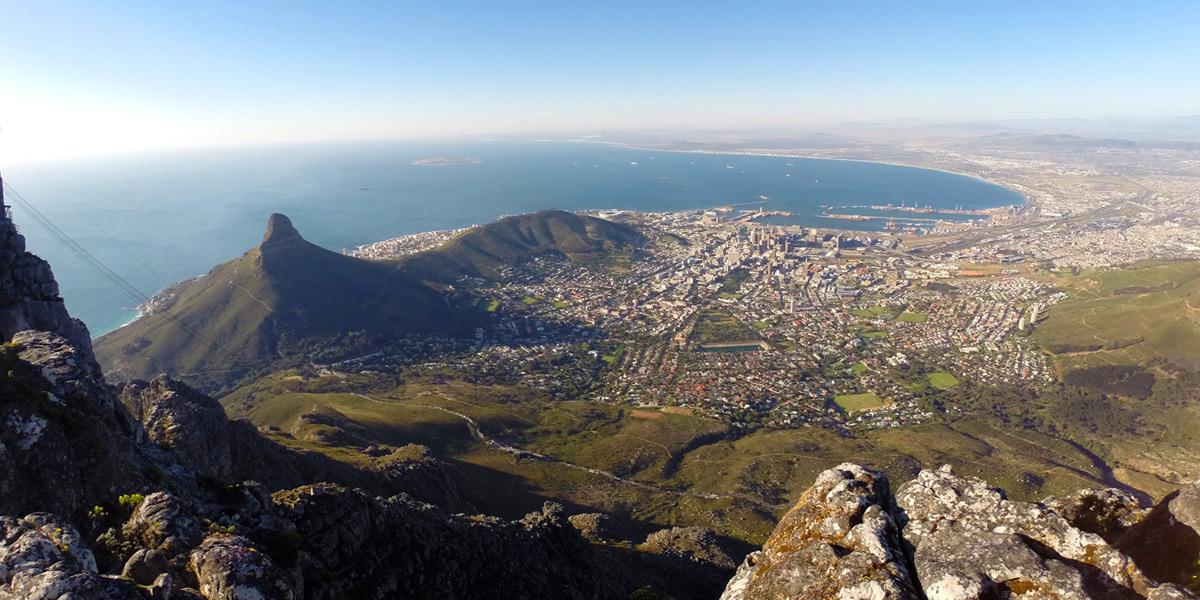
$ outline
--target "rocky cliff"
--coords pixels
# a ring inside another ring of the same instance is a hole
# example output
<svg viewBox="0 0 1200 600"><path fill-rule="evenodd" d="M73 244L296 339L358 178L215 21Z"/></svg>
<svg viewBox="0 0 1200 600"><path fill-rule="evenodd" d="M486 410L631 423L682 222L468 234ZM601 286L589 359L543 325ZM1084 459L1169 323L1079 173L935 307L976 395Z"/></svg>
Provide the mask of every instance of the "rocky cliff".
<svg viewBox="0 0 1200 600"><path fill-rule="evenodd" d="M1200 486L1195 485L1165 499L1151 511L1138 509L1135 499L1117 490L1087 490L1064 500L1030 503L1007 500L1004 493L975 478L958 476L948 467L924 471L893 493L883 473L845 463L823 473L783 519L761 551L749 555L727 587L722 600L750 600L789 598L920 599L935 600L1023 598L1087 599L1196 598L1183 584L1195 586L1200 556L1195 517L1200 509Z"/></svg>
<svg viewBox="0 0 1200 600"><path fill-rule="evenodd" d="M65 338L84 355L91 356L92 351L90 334L83 322L70 317L59 294L58 285L47 262L26 251L25 240L11 220L0 215L0 335L6 341L19 331L32 330L56 333Z"/></svg>

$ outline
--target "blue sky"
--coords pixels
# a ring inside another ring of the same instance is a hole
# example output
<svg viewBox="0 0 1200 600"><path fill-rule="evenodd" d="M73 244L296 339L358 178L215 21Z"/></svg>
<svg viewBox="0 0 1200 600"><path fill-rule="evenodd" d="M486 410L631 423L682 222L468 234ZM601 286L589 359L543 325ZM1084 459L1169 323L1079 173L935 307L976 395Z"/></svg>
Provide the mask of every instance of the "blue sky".
<svg viewBox="0 0 1200 600"><path fill-rule="evenodd" d="M1011 118L1192 115L1200 112L1200 2L722 2L250 2L5 0L0 52L0 158L86 154L160 148L322 139L395 138L441 135L608 129L813 128L842 121L924 118L951 120Z"/></svg>

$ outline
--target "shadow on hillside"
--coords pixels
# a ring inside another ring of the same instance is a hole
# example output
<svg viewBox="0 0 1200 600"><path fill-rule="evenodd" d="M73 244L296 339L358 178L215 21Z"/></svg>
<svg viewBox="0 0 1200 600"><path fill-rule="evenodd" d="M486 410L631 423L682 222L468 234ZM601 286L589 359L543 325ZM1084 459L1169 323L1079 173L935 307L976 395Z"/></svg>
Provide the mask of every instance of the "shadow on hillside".
<svg viewBox="0 0 1200 600"><path fill-rule="evenodd" d="M640 544L650 534L671 526L644 520L632 518L627 515L615 515L605 509L547 495L524 476L506 472L452 458L442 458L450 465L460 496L482 513L509 519L519 519L531 512L539 511L547 500L556 502L564 506L567 515L590 513L606 513L618 519L631 535L631 543ZM738 564L748 554L759 547L735 538L718 535L718 539Z"/></svg>

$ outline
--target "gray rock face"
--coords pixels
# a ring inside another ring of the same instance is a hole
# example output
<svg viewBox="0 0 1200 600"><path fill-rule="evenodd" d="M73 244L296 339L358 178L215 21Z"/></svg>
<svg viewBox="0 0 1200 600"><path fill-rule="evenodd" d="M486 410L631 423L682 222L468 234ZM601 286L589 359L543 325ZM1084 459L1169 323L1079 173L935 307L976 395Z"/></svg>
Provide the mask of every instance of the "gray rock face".
<svg viewBox="0 0 1200 600"><path fill-rule="evenodd" d="M51 600L66 598L85 600L98 600L122 598L136 598L120 591L129 589L112 585L98 574L95 558L76 529L62 519L46 513L34 513L22 519L0 517L0 599Z"/></svg>
<svg viewBox="0 0 1200 600"><path fill-rule="evenodd" d="M1132 526L1146 516L1148 511L1141 506L1137 498L1128 492L1112 488L1079 490L1062 499L1048 499L1044 502L1048 508L1062 515L1072 526L1084 531L1099 535L1110 543L1114 542Z"/></svg>
<svg viewBox="0 0 1200 600"><path fill-rule="evenodd" d="M122 387L120 398L133 417L141 422L151 441L169 450L180 460L205 476L229 479L233 472L228 421L223 408L216 401L165 375L161 375L150 382L134 381Z"/></svg>
<svg viewBox="0 0 1200 600"><path fill-rule="evenodd" d="M1086 491L1043 504L1009 501L1001 490L990 487L980 479L956 476L949 467L921 471L917 478L900 487L893 500L881 475L846 463L822 474L775 530L762 551L749 555L727 587L723 599L832 598L925 598L929 600L1041 599L1078 600L1123 599L1196 599L1186 588L1147 576L1131 558L1108 543L1099 533L1112 536L1126 529L1121 541L1154 539L1141 547L1158 547L1160 555L1191 547L1181 545L1174 524L1200 516L1200 494L1195 491L1169 498L1154 510L1161 517L1133 524L1141 512L1133 498L1117 490ZM1183 561L1196 559L1185 550ZM1181 518L1166 516L1174 509ZM1094 530L1085 531L1071 521Z"/></svg>
<svg viewBox="0 0 1200 600"><path fill-rule="evenodd" d="M0 514L22 514L36 509L68 514L115 498L145 484L141 460L136 450L137 442L143 435L139 424L133 421L117 400L90 356L73 346L69 340L53 333L24 331L13 336L14 347L0 349L0 361L7 376L0 385Z"/></svg>
<svg viewBox="0 0 1200 600"><path fill-rule="evenodd" d="M222 535L209 537L190 553L191 566L199 582L199 590L207 600L293 600L298 597L287 573L280 569L264 554L255 549L249 541L237 536Z"/></svg>
<svg viewBox="0 0 1200 600"><path fill-rule="evenodd" d="M298 563L304 569L306 597L318 599L353 598L371 599L400 598L576 598L611 597L623 582L603 578L591 547L567 521L560 506L552 503L516 522L490 517L449 516L432 507L399 496L388 499L370 498L357 491L328 485L308 487L275 495L284 515L294 522L303 546ZM321 575L331 572L340 574L335 580Z"/></svg>
<svg viewBox="0 0 1200 600"><path fill-rule="evenodd" d="M937 471L925 470L897 492L897 503L908 518L903 537L915 547L914 562L926 594L930 599L981 598L1006 590L1013 595L1030 594L1034 597L1091 598L1137 598L1154 586L1127 557L1112 547L1098 535L1081 531L1044 505L1006 500L1002 490L993 489L980 479L957 477L947 466Z"/></svg>
<svg viewBox="0 0 1200 600"><path fill-rule="evenodd" d="M204 529L186 502L167 493L159 492L147 496L135 509L123 530L126 537L135 540L145 548L154 550L169 558L185 553L198 544L204 535Z"/></svg>
<svg viewBox="0 0 1200 600"><path fill-rule="evenodd" d="M140 585L150 585L170 570L170 562L165 555L155 550L143 548L136 551L125 564L122 570L122 576Z"/></svg>
<svg viewBox="0 0 1200 600"><path fill-rule="evenodd" d="M750 555L727 586L722 600L781 598L919 599L914 579L908 569L898 529L892 515L892 499L885 474L847 463L821 473L814 484L781 521L761 551Z"/></svg>
<svg viewBox="0 0 1200 600"><path fill-rule="evenodd" d="M26 251L24 237L19 234L12 223L6 220L0 223L0 335L1 341L9 341L18 331L33 330L54 333L68 339L72 345L94 362L89 332L82 322L70 317L59 294L59 290L49 264L40 258Z"/></svg>

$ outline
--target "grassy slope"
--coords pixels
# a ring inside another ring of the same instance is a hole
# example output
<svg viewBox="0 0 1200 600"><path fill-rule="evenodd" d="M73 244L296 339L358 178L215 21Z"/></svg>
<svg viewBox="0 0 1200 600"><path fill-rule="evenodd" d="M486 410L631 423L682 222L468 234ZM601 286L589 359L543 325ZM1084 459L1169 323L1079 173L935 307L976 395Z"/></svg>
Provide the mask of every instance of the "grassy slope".
<svg viewBox="0 0 1200 600"><path fill-rule="evenodd" d="M733 440L722 423L689 415L579 402L551 402L531 391L504 387L475 387L458 382L442 385L412 383L383 394L370 394L374 401L356 395L299 393L277 376L239 390L221 400L231 416L250 418L256 425L275 425L292 436L276 436L285 444L324 451L344 460L355 460L356 451L306 438L300 415L326 406L347 417L369 442L396 446L411 442L425 444L456 467L460 488L483 512L516 516L551 498L565 503L574 511L602 510L624 516L643 533L665 525L700 524L733 538L761 544L784 509L808 487L818 472L849 460L885 470L897 485L913 476L919 468L951 463L962 473L984 477L1019 498L1039 498L1048 493L1062 494L1081 487L1100 487L1103 474L1087 456L1061 440L1026 431L1002 431L977 422L877 431L855 440L817 429L763 431ZM653 492L553 463L516 458L475 441L461 419L430 407L439 406L471 416L489 436L579 465L604 470L669 491ZM681 496L670 491L744 495L741 499Z"/></svg>
<svg viewBox="0 0 1200 600"><path fill-rule="evenodd" d="M1047 319L1036 328L1034 339L1057 355L1058 362L1065 369L1104 363L1115 364L1144 364L1156 358L1163 358L1189 370L1200 369L1200 326L1197 319L1200 315L1200 263L1174 263L1126 271L1110 271L1083 275L1063 281L1069 287L1072 299L1052 308ZM1140 290L1162 288L1166 290L1136 293Z"/></svg>
<svg viewBox="0 0 1200 600"><path fill-rule="evenodd" d="M1123 435L1119 439L1107 440L1109 458L1117 463L1116 473L1126 481L1158 494L1172 487L1158 478L1181 481L1200 476L1200 426L1194 425L1200 417L1200 398L1190 382L1200 369L1200 262L1144 263L1133 269L1091 272L1054 280L1072 296L1069 300L1051 308L1045 320L1038 324L1032 337L1054 353L1055 366L1061 377L1111 365L1130 366L1147 370L1157 379L1150 398L1117 398L1123 406L1139 415L1140 431Z"/></svg>
<svg viewBox="0 0 1200 600"><path fill-rule="evenodd" d="M278 296L261 279L238 276L243 272L251 272L259 256L256 249L237 259L220 265L186 288L172 307L165 312L142 318L94 341L96 353L108 376L129 379L151 377L160 371L182 376L200 371L210 372L208 379L218 379L225 371L234 376L244 371L244 365L258 364L273 354L275 350L266 333L265 323L272 312L269 307L278 304ZM133 353L123 349L140 339L148 340L149 346ZM231 281L241 281L242 288L227 284Z"/></svg>

